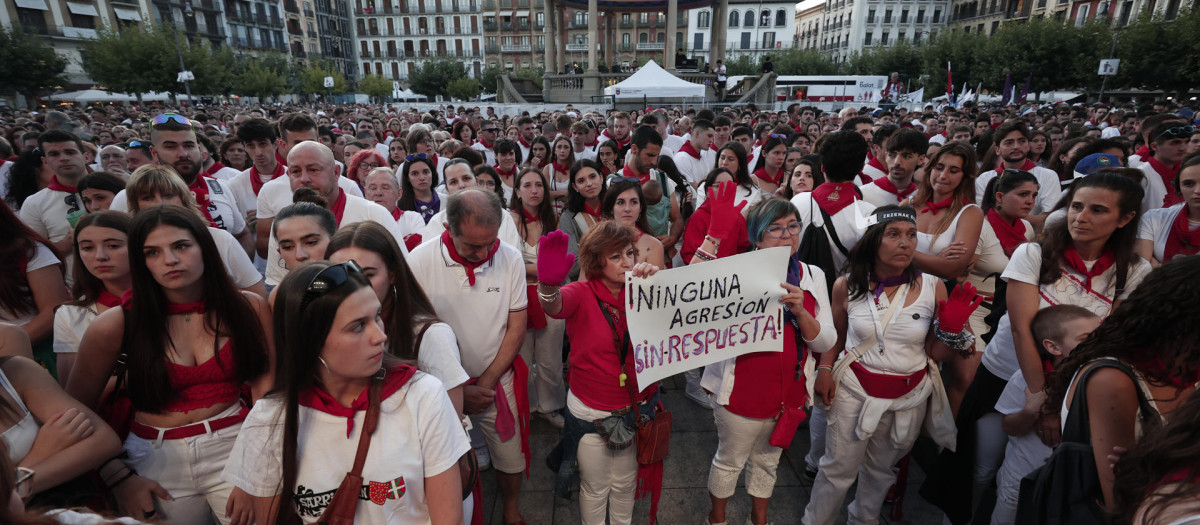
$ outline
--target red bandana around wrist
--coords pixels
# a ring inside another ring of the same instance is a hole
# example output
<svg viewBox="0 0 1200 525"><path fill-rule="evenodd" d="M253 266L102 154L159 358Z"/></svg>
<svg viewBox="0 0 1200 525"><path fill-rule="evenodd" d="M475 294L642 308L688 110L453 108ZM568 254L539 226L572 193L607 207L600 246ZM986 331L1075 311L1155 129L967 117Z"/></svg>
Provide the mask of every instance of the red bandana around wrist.
<svg viewBox="0 0 1200 525"><path fill-rule="evenodd" d="M700 153L696 149L690 141L685 141L682 147L681 146L679 151L685 153L698 160L702 158Z"/></svg>
<svg viewBox="0 0 1200 525"><path fill-rule="evenodd" d="M1197 254L1200 250L1200 229L1190 231L1188 207L1183 205L1172 222L1171 228L1165 243L1163 258L1164 263L1172 260L1178 256L1188 256Z"/></svg>
<svg viewBox="0 0 1200 525"><path fill-rule="evenodd" d="M1017 246L1026 242L1026 228L1024 222L1020 219L1016 219L1012 225L1004 220L996 210L993 209L988 211L986 218L996 235L1005 254L1010 257Z"/></svg>
<svg viewBox="0 0 1200 525"><path fill-rule="evenodd" d="M204 216L209 226L214 227L218 227L214 221L211 213L212 205L210 195L210 189L205 176L201 175L197 175L194 181L188 187L193 193L197 206Z"/></svg>
<svg viewBox="0 0 1200 525"><path fill-rule="evenodd" d="M904 190L898 190L893 181L888 177L884 177L871 182L880 188L896 196L897 202L901 202L910 195L916 191L917 187L915 183L910 181Z"/></svg>
<svg viewBox="0 0 1200 525"><path fill-rule="evenodd" d="M781 167L773 176L767 173L765 165L764 167L757 170L752 174L761 180L777 185L781 184L783 176L783 171Z"/></svg>
<svg viewBox="0 0 1200 525"><path fill-rule="evenodd" d="M47 187L49 189L53 191L57 191L69 193L77 193L77 188L73 186L67 186L63 184L58 180L57 175L52 175L51 179Z"/></svg>
<svg viewBox="0 0 1200 525"><path fill-rule="evenodd" d="M1102 254L1100 258L1093 263L1092 267L1089 271L1085 263L1078 254L1074 246L1067 246L1063 256L1064 262L1072 269L1076 272L1084 276L1084 286L1089 291L1094 291L1092 288L1092 279L1097 276L1101 275L1115 263L1115 256L1111 250L1107 250Z"/></svg>
<svg viewBox="0 0 1200 525"><path fill-rule="evenodd" d="M257 196L266 182L263 182L260 174L255 166L251 166L249 170L250 172L249 177L253 192ZM273 180L286 174L286 166L277 162L276 166L271 175L270 179Z"/></svg>
<svg viewBox="0 0 1200 525"><path fill-rule="evenodd" d="M449 230L445 230L441 236L441 241L446 248L451 260L462 265L468 278L469 285L473 287L476 281L474 271L479 267L491 259L495 255L499 248L500 242L498 238L488 251L486 257L482 261L476 262L468 261L459 255L455 247Z"/></svg>
<svg viewBox="0 0 1200 525"><path fill-rule="evenodd" d="M1145 159L1161 178L1166 191L1163 201L1162 207L1169 207L1184 201L1181 196L1175 190L1174 181L1180 169L1181 163L1177 163L1173 166L1167 166L1152 156Z"/></svg>
<svg viewBox="0 0 1200 525"><path fill-rule="evenodd" d="M297 401L299 405L332 415L347 418L347 439L352 434L354 419L357 412L367 411L369 402L369 387L363 390L361 394L352 402L350 407L346 407L318 386L314 386L299 393ZM401 364L387 369L383 380L381 392L381 400L386 399L399 390L411 379L416 372L416 368L410 365Z"/></svg>
<svg viewBox="0 0 1200 525"><path fill-rule="evenodd" d="M339 226L341 225L346 205L347 199L346 192L339 187L336 190L339 194L338 198L333 202L329 209L334 214Z"/></svg>
<svg viewBox="0 0 1200 525"><path fill-rule="evenodd" d="M853 203L858 197L857 189L853 182L844 182L840 183L826 182L814 189L811 193L812 198L817 205L828 214L832 216Z"/></svg>
<svg viewBox="0 0 1200 525"><path fill-rule="evenodd" d="M951 196L942 201L937 202L927 201L920 213L926 213L928 212L935 216L943 209L951 208L954 198L953 194Z"/></svg>

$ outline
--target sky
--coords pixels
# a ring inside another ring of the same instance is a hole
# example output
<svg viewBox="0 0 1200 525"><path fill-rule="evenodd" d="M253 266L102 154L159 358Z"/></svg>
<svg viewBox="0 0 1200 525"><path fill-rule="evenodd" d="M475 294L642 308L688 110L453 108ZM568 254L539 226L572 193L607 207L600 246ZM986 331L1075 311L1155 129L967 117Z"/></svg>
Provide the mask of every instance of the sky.
<svg viewBox="0 0 1200 525"><path fill-rule="evenodd" d="M823 4L826 0L805 0L796 4L796 8L798 12L799 11L813 7L813 6Z"/></svg>

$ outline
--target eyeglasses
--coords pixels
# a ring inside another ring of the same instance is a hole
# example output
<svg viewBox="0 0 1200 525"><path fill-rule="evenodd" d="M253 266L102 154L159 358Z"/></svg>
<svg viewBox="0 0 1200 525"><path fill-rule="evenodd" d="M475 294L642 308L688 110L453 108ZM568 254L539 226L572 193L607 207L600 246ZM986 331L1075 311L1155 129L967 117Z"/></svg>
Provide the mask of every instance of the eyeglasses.
<svg viewBox="0 0 1200 525"><path fill-rule="evenodd" d="M17 467L13 491L14 490L20 498L26 498L31 495L33 487L32 482L35 472L31 469L23 467Z"/></svg>
<svg viewBox="0 0 1200 525"><path fill-rule="evenodd" d="M780 134L771 134L770 133L769 138L775 138L782 139L786 140L787 136L788 135Z"/></svg>
<svg viewBox="0 0 1200 525"><path fill-rule="evenodd" d="M310 302L321 297L344 284L352 273L362 274L362 269L355 261L351 260L343 263L333 265L326 268L313 277L307 286L299 310L302 312Z"/></svg>
<svg viewBox="0 0 1200 525"><path fill-rule="evenodd" d="M192 124L187 118L175 113L164 113L154 117L151 122L151 129L157 125L162 125L168 122L173 122L187 126L191 126Z"/></svg>
<svg viewBox="0 0 1200 525"><path fill-rule="evenodd" d="M375 169L380 167L380 164L374 163L367 163L365 162L358 165L358 170L362 171L367 170Z"/></svg>
<svg viewBox="0 0 1200 525"><path fill-rule="evenodd" d="M492 127L480 130L482 132L488 132L495 133L499 131L498 128Z"/></svg>
<svg viewBox="0 0 1200 525"><path fill-rule="evenodd" d="M786 227L781 225L772 225L766 229L766 235L769 237L778 239L783 237L783 234L786 230L790 236L796 236L800 234L802 227L802 222L796 221L788 224Z"/></svg>
<svg viewBox="0 0 1200 525"><path fill-rule="evenodd" d="M1172 138L1185 138L1195 133L1197 127L1190 125L1185 125L1171 128L1166 130L1157 137L1158 138L1165 136Z"/></svg>
<svg viewBox="0 0 1200 525"><path fill-rule="evenodd" d="M429 158L427 154L423 153L416 154L411 154L406 156L406 162L412 162L419 159L424 160Z"/></svg>

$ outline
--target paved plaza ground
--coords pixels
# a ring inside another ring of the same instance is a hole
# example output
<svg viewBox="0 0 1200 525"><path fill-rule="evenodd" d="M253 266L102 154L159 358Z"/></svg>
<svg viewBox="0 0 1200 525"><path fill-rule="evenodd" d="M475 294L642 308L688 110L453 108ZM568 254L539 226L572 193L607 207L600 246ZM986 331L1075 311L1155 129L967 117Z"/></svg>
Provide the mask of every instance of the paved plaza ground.
<svg viewBox="0 0 1200 525"><path fill-rule="evenodd" d="M678 375L662 381L664 404L674 417L669 456L664 467L664 486L659 506L658 523L665 525L702 525L710 507L707 489L707 475L717 444L717 435L711 411L703 409L683 396L684 377ZM553 476L544 463L546 455L559 439L559 431L535 415L533 422L531 475L522 485L521 510L530 525L575 525L580 524L577 495L569 501L554 496L552 492ZM804 456L808 451L808 426L802 425L791 447L784 452L780 462L777 481L769 512L769 521L777 525L799 525L801 515L810 497L811 483L803 479ZM902 520L888 520L889 507L885 505L880 524L936 525L942 522L942 513L921 499L916 492L924 477L913 461ZM502 524L502 511L493 470L483 472L485 524ZM739 489L728 505L728 524L744 525L750 509L750 498L745 492L743 482L739 480ZM633 524L648 524L649 499L637 501ZM847 504L853 498L853 486L847 498ZM839 524L845 522L844 512Z"/></svg>

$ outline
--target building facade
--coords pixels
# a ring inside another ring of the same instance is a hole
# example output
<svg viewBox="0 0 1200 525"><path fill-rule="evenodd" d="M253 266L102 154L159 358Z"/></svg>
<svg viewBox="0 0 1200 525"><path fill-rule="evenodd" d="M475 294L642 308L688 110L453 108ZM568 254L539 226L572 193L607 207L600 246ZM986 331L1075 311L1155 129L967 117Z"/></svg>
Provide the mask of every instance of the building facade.
<svg viewBox="0 0 1200 525"><path fill-rule="evenodd" d="M394 81L407 82L410 74L420 65L431 60L450 59L463 64L466 75L477 79L483 70L483 34L481 30L481 0L355 0L355 35L362 75L375 74Z"/></svg>
<svg viewBox="0 0 1200 525"><path fill-rule="evenodd" d="M342 72L347 78L353 80L358 78L358 70L357 61L354 56L352 13L347 0L310 0L316 9L317 21L317 30L319 41L318 49L322 57L333 62L338 71Z"/></svg>
<svg viewBox="0 0 1200 525"><path fill-rule="evenodd" d="M820 31L823 19L825 4L824 0L807 0L797 5L795 17L795 34L793 46L798 49L817 49L820 45Z"/></svg>
<svg viewBox="0 0 1200 525"><path fill-rule="evenodd" d="M688 27L687 49L690 55L708 60L712 55L714 24L722 24L726 33L725 58L732 59L740 55L761 55L769 52L794 47L796 40L796 4L792 2L764 2L737 0L729 0L724 7L725 16L715 16L712 8L702 8L692 11Z"/></svg>
<svg viewBox="0 0 1200 525"><path fill-rule="evenodd" d="M280 53L288 53L288 43L285 36L281 2L277 0L225 0L225 16L228 28L228 44L233 48L235 53L254 56L269 52Z"/></svg>
<svg viewBox="0 0 1200 525"><path fill-rule="evenodd" d="M818 48L834 62L845 62L853 55L875 46L890 46L903 40L919 44L930 40L945 27L951 8L950 0L920 0L901 2L894 0L826 0Z"/></svg>
<svg viewBox="0 0 1200 525"><path fill-rule="evenodd" d="M90 87L91 80L81 67L79 51L83 40L96 38L98 30L106 27L118 29L131 24L136 25L155 18L149 0L5 0L0 6L0 26L11 27L20 26L27 32L45 36L56 52L68 60L65 74L70 85L76 87ZM222 30L218 24L212 28L218 43ZM193 33L198 32L201 26L195 25ZM209 29L207 20L203 27Z"/></svg>
<svg viewBox="0 0 1200 525"><path fill-rule="evenodd" d="M487 58L487 65L502 68L509 71L528 68L544 67L544 58L546 47L546 35L545 31L546 17L544 0L479 0L482 4L482 25L483 51Z"/></svg>

